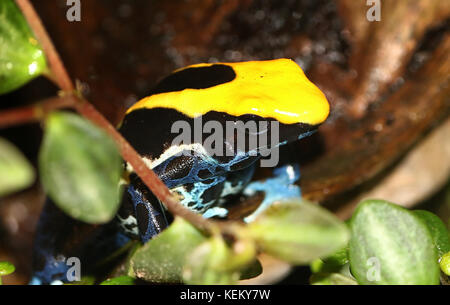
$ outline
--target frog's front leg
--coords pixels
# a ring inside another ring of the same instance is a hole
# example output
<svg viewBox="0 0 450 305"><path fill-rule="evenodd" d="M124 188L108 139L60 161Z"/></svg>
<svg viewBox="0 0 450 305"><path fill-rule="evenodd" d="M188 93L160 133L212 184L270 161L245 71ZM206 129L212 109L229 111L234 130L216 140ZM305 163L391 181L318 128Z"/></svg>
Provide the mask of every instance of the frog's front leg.
<svg viewBox="0 0 450 305"><path fill-rule="evenodd" d="M228 210L225 204L241 193L251 180L254 174L256 166L256 163L253 164L240 170L235 171L227 173L225 181L223 182L223 186L220 193L218 201L218 205L210 208L203 213L203 217L208 218L216 217L223 218L228 215Z"/></svg>
<svg viewBox="0 0 450 305"><path fill-rule="evenodd" d="M80 263L81 272L90 271L90 269L95 269L96 264L105 258L108 254L114 252L126 244L129 240L126 236L117 231L117 224L113 222L98 226L91 225L75 220L64 213L49 199L47 199L37 226L33 249L33 271L30 284L62 284L70 280L69 275L73 268L69 258L78 258Z"/></svg>
<svg viewBox="0 0 450 305"><path fill-rule="evenodd" d="M130 176L130 184L126 187L121 207L117 215L117 219L122 231L128 236L134 239L139 239L144 243L160 233L164 229L167 227L169 222L166 217L163 205L135 173Z"/></svg>
<svg viewBox="0 0 450 305"><path fill-rule="evenodd" d="M265 181L257 181L249 183L247 187L244 189L243 194L247 196L251 196L258 192L264 192L265 196L262 202L256 210L250 215L244 218L245 223L251 222L274 202L284 200L288 198L301 197L301 192L300 187L294 184L300 177L299 165L295 164L287 165L280 167L274 169L274 177L266 179Z"/></svg>
<svg viewBox="0 0 450 305"><path fill-rule="evenodd" d="M201 213L203 217L207 218L216 217L220 217L222 218L227 216L228 210L217 205L226 183L225 176L216 176L203 181L200 181L183 185L170 190L180 195L180 201L184 206L198 213Z"/></svg>
<svg viewBox="0 0 450 305"><path fill-rule="evenodd" d="M34 241L33 250L33 261L32 265L33 273L30 282L31 285L51 284L61 284L67 280L67 272L69 268L65 263L67 256L63 249L64 240L71 234L76 222L57 208L49 199L45 204L39 220Z"/></svg>

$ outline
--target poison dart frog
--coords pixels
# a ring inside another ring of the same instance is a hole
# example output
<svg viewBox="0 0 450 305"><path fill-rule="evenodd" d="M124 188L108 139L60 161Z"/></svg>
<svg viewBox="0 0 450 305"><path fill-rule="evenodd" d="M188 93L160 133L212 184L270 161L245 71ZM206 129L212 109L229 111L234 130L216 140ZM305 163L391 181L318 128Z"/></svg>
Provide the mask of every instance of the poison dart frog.
<svg viewBox="0 0 450 305"><path fill-rule="evenodd" d="M209 63L192 65L175 71L157 84L146 97L130 107L118 127L119 131L139 153L145 162L180 200L182 204L205 217L226 217L228 203L239 194L251 195L259 191L266 192L265 199L254 213L243 219L248 222L252 220L276 199L300 195L299 189L292 184L299 178L298 167L294 165L279 167L274 171L275 177L262 182L251 182L256 166L265 153L285 144L298 140L313 133L329 114L329 105L325 96L306 76L296 63L288 59L227 63ZM136 238L146 242L161 232L171 221L163 205L149 190L135 173L131 165L124 162L125 172L123 182L125 189L122 204L115 220L104 227L110 238L103 237L99 232L93 244L97 249L102 243L102 253L118 248L130 238ZM79 223L63 215L52 204L48 202L38 225L34 257L34 275L32 283L49 283L67 280L65 258L80 252L81 246L68 247L62 242L67 234L72 234ZM179 142L179 131L184 125L191 133ZM222 135L208 141L214 130L222 129ZM236 128L231 132L226 132L230 126ZM56 214L62 221L51 216Z"/></svg>

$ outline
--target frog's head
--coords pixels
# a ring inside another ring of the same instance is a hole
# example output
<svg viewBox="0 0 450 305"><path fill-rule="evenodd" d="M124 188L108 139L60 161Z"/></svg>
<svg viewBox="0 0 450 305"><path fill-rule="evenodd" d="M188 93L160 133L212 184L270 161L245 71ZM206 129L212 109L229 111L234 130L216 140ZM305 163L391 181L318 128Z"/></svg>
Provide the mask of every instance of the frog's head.
<svg viewBox="0 0 450 305"><path fill-rule="evenodd" d="M329 113L329 105L325 96L305 75L301 68L294 61L287 59L278 59L266 61L253 61L247 62L199 64L180 69L163 79L152 91L150 96L138 102L129 109L127 114L137 110L158 108L167 109L170 113L174 111L188 118L203 117L203 122L210 120L237 120L241 118L260 120L275 120L280 123L279 138L280 143L294 141L309 134L325 121Z"/></svg>
<svg viewBox="0 0 450 305"><path fill-rule="evenodd" d="M182 186L182 190L178 190L188 205L199 200L198 193L202 195L202 202L208 202L220 195L222 179L235 177L236 185L243 185L250 180L253 173L250 166L264 155L262 151L300 138L309 134L325 121L329 112L329 105L323 93L309 81L299 66L289 59L277 59L279 60L230 63L198 64L178 70L159 82L147 97L138 102L128 110L119 130L169 188L173 189ZM142 208L143 217L138 217L138 226L143 226L141 232L145 232L145 238L157 231L147 219L153 209L157 211L158 202L149 199L150 194L146 195L146 187L130 174L131 187L128 189L129 201L139 207L144 202L149 209ZM226 132L215 138L219 145L207 145L209 137L207 123L214 123L212 128ZM245 131L244 146L239 147L239 131L241 124L256 123L256 128L243 127L240 131ZM180 129L174 126L186 127L188 140L177 141ZM254 136L257 136L258 143L253 148L248 145ZM229 134L228 125L234 125L235 130ZM236 188L230 183L231 193L236 192ZM202 181L201 185L194 189L194 183ZM262 145L259 140L265 135L266 140ZM162 227L162 220L154 223ZM179 155L187 151L194 154ZM216 146L224 146L216 152ZM273 137L276 127L278 136Z"/></svg>

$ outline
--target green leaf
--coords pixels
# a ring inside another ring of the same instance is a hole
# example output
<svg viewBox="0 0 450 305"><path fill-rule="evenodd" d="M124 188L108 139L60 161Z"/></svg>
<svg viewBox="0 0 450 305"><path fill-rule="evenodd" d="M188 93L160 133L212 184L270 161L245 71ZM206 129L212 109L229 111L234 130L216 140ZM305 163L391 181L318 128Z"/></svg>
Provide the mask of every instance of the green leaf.
<svg viewBox="0 0 450 305"><path fill-rule="evenodd" d="M240 277L239 271L234 268L230 268L228 263L232 258L232 252L220 236L215 236L198 246L189 256L183 270L183 278L185 283L193 285L227 285L236 284Z"/></svg>
<svg viewBox="0 0 450 305"><path fill-rule="evenodd" d="M444 273L448 276L450 276L450 252L448 252L442 256L439 263L442 271Z"/></svg>
<svg viewBox="0 0 450 305"><path fill-rule="evenodd" d="M128 276L119 276L121 277L117 277L110 279L109 279L101 283L100 285L134 285L135 278Z"/></svg>
<svg viewBox="0 0 450 305"><path fill-rule="evenodd" d="M186 260L186 256L207 239L198 230L189 223L180 218L175 218L174 222L165 230L147 243L142 247L136 250L130 259L129 276L140 278L151 282L164 283L182 283L182 271Z"/></svg>
<svg viewBox="0 0 450 305"><path fill-rule="evenodd" d="M16 89L29 81L45 72L47 67L44 53L33 35L26 21L13 0L0 0L0 7L0 95Z"/></svg>
<svg viewBox="0 0 450 305"><path fill-rule="evenodd" d="M330 273L339 272L345 265L349 263L348 254L348 245L336 252L332 255L323 259L317 259L311 263L311 268L312 272L316 273L320 272L325 273Z"/></svg>
<svg viewBox="0 0 450 305"><path fill-rule="evenodd" d="M349 237L347 226L328 211L315 204L304 201L288 201L275 204L267 210L254 221L248 225L247 230L248 237L254 238L263 251L269 254L294 264L306 264L318 258L330 255L347 244Z"/></svg>
<svg viewBox="0 0 450 305"><path fill-rule="evenodd" d="M105 223L113 218L119 206L120 200L120 192L119 183L122 171L122 161L114 142L104 131L78 115L65 112L56 112L51 114L47 120L44 137L39 157L39 166L42 182L48 194L61 209L73 218L89 223Z"/></svg>
<svg viewBox="0 0 450 305"><path fill-rule="evenodd" d="M189 255L183 271L183 278L185 283L197 285L220 284L227 285L236 284L239 279L242 278L242 274L250 272L250 268L258 268L255 266L256 258L256 248L254 242L248 239L237 240L230 248L220 235L211 238L199 246Z"/></svg>
<svg viewBox="0 0 450 305"><path fill-rule="evenodd" d="M351 236L349 254L351 269L352 273L360 284L439 284L439 267L437 261L437 251L430 233L424 222L413 213L399 206L380 200L366 200L359 205L351 220Z"/></svg>
<svg viewBox="0 0 450 305"><path fill-rule="evenodd" d="M310 279L310 283L313 285L358 285L358 284L355 280L351 278L338 273L317 273L312 275Z"/></svg>
<svg viewBox="0 0 450 305"><path fill-rule="evenodd" d="M449 233L446 226L440 218L436 215L428 211L422 210L415 210L414 213L425 222L432 236L435 245L438 251L439 257L450 251L450 244Z"/></svg>
<svg viewBox="0 0 450 305"><path fill-rule="evenodd" d="M12 264L8 262L0 262L0 276L5 276L11 274L15 271L15 266Z"/></svg>
<svg viewBox="0 0 450 305"><path fill-rule="evenodd" d="M2 138L0 138L0 196L3 196L25 188L31 185L35 178L34 170L27 160L19 150L9 142Z"/></svg>

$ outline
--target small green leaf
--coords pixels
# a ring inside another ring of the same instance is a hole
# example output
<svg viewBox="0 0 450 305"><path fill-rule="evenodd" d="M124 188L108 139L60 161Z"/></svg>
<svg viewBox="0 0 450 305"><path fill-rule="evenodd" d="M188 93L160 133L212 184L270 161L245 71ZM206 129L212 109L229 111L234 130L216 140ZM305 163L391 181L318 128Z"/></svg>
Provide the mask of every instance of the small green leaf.
<svg viewBox="0 0 450 305"><path fill-rule="evenodd" d="M3 138L0 138L0 196L7 195L25 188L31 185L35 178L34 170L22 153L14 146Z"/></svg>
<svg viewBox="0 0 450 305"><path fill-rule="evenodd" d="M0 95L16 89L47 70L46 62L44 54L33 35L26 21L13 0L0 0L0 7Z"/></svg>
<svg viewBox="0 0 450 305"><path fill-rule="evenodd" d="M352 273L360 284L439 284L439 278L440 274L437 259L437 251L430 233L424 222L413 213L399 206L380 200L366 200L359 205L351 220L351 236L349 254L351 269Z"/></svg>
<svg viewBox="0 0 450 305"><path fill-rule="evenodd" d="M445 225L441 219L436 215L430 212L423 210L416 210L412 211L423 220L426 224L429 229L438 252L439 257L450 251L450 244L449 233Z"/></svg>
<svg viewBox="0 0 450 305"><path fill-rule="evenodd" d="M240 275L239 271L229 266L228 263L232 258L233 254L224 241L220 236L215 236L198 246L189 256L183 270L183 278L185 283L193 285L227 285L236 284L239 279Z"/></svg>
<svg viewBox="0 0 450 305"><path fill-rule="evenodd" d="M116 213L120 202L120 193L119 182L122 171L122 161L114 142L104 131L78 115L65 112L56 112L51 114L47 120L44 137L39 157L39 166L42 182L48 194L61 209L73 218L89 223L105 223L112 219Z"/></svg>
<svg viewBox="0 0 450 305"><path fill-rule="evenodd" d="M345 246L349 238L349 233L346 225L332 214L328 211L315 204L304 201L288 201L275 204L267 210L254 221L248 225L247 230L248 237L254 238L263 251L269 254L294 264L306 264L318 258L327 256Z"/></svg>
<svg viewBox="0 0 450 305"><path fill-rule="evenodd" d="M213 284L236 284L239 279L243 277L242 274L257 270L250 270L250 268L257 268L256 261L256 248L254 242L248 239L237 240L233 243L232 247L228 246L221 236L217 235L204 242L199 246L189 255L183 271L183 278L185 283L198 285Z"/></svg>
<svg viewBox="0 0 450 305"><path fill-rule="evenodd" d="M332 273L337 272L339 273L343 266L349 263L348 254L348 247L344 247L336 252L332 255L323 259L317 259L311 263L311 268L312 272L316 273L320 272L325 273Z"/></svg>
<svg viewBox="0 0 450 305"><path fill-rule="evenodd" d="M226 267L230 270L239 270L249 268L256 260L257 249L254 241L250 239L246 238L240 238L234 242L230 251L230 256L227 260Z"/></svg>
<svg viewBox="0 0 450 305"><path fill-rule="evenodd" d="M351 278L338 273L317 273L312 275L310 279L310 283L313 285L358 285L358 284L355 280Z"/></svg>
<svg viewBox="0 0 450 305"><path fill-rule="evenodd" d="M8 262L0 262L0 276L5 276L11 274L15 271L15 266L12 264Z"/></svg>
<svg viewBox="0 0 450 305"><path fill-rule="evenodd" d="M450 252L448 252L442 256L440 260L440 267L443 273L444 273L448 276L450 276Z"/></svg>
<svg viewBox="0 0 450 305"><path fill-rule="evenodd" d="M135 280L135 279L129 276L119 276L121 277L116 277L102 282L100 285L133 285Z"/></svg>
<svg viewBox="0 0 450 305"><path fill-rule="evenodd" d="M172 224L165 230L136 251L132 256L130 260L129 276L140 278L151 282L162 283L182 283L182 272L186 257L190 253L206 239L198 230L189 223L180 218L176 218Z"/></svg>

